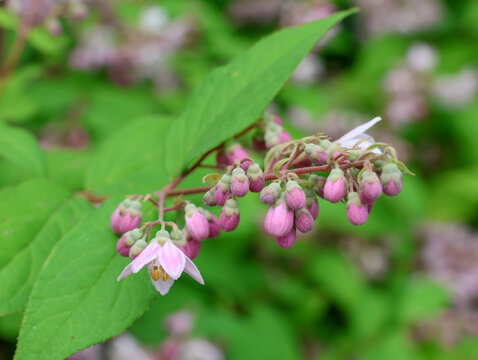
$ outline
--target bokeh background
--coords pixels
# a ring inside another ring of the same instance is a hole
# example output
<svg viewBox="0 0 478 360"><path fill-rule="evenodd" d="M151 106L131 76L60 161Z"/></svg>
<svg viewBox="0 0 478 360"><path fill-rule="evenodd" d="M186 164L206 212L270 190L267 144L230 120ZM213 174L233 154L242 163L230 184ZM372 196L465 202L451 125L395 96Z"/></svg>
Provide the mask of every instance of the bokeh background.
<svg viewBox="0 0 478 360"><path fill-rule="evenodd" d="M303 62L269 108L284 118L286 128L296 137L324 130L332 139L378 114L385 119L371 131L376 140L392 143L416 176L405 176L403 192L396 198L380 198L365 226L354 227L347 222L344 206L323 202L315 231L300 238L292 250L282 250L261 229L266 208L253 195L241 200L241 222L237 231L206 241L196 262L204 276L206 287L182 278L167 296L156 299L147 312L122 335L70 357L76 359L322 359L398 360L409 359L478 359L478 0L317 0L303 1L261 0L107 1L13 0L0 2L0 54L3 64L0 88L0 120L31 130L44 148L50 175L75 190L83 191L85 170L100 145L122 128L150 113L175 116L181 112L191 91L211 69L227 62L263 36L279 28L323 18L340 9L356 6L361 11L333 29ZM11 358L22 315L13 314L0 318L0 358ZM0 187L15 185L32 175L28 171L0 157ZM13 39L25 21L35 26L24 47L16 50ZM200 173L190 183L201 181Z"/></svg>

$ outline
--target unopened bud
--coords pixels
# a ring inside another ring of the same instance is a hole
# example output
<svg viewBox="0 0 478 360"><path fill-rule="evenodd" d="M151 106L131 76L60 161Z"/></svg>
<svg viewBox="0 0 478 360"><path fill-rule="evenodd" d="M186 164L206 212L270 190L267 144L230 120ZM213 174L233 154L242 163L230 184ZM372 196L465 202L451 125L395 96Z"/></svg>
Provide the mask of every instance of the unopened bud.
<svg viewBox="0 0 478 360"><path fill-rule="evenodd" d="M263 189L265 182L263 171L257 163L252 163L249 167L247 171L247 176L249 180L249 187L250 191L255 192L259 192Z"/></svg>
<svg viewBox="0 0 478 360"><path fill-rule="evenodd" d="M296 210L294 214L295 218L295 226L300 232L305 233L313 229L314 224L314 220L312 216L309 211L304 208L301 208L303 209Z"/></svg>
<svg viewBox="0 0 478 360"><path fill-rule="evenodd" d="M280 185L274 182L269 185L263 188L260 194L260 200L265 204L272 204L276 201L279 196L281 189Z"/></svg>
<svg viewBox="0 0 478 360"><path fill-rule="evenodd" d="M207 191L204 195L203 198L203 202L205 206L211 207L216 205L214 198L214 194L216 189L216 187L213 187Z"/></svg>
<svg viewBox="0 0 478 360"><path fill-rule="evenodd" d="M264 221L264 227L267 232L272 235L278 237L284 236L292 229L294 221L294 213L292 210L288 209L284 200L278 199L275 204L270 207L267 213L266 217Z"/></svg>
<svg viewBox="0 0 478 360"><path fill-rule="evenodd" d="M283 236L279 237L276 237L276 241L279 246L284 249L288 249L292 247L295 243L296 239L296 231L293 227L288 233Z"/></svg>
<svg viewBox="0 0 478 360"><path fill-rule="evenodd" d="M344 174L341 169L336 168L332 170L326 181L324 188L324 198L332 203L336 203L340 201L344 198L346 189L346 183Z"/></svg>
<svg viewBox="0 0 478 360"><path fill-rule="evenodd" d="M127 232L136 228L141 224L141 202L134 200L126 199L116 208L111 217L111 226L114 232L118 234L118 235L122 235Z"/></svg>
<svg viewBox="0 0 478 360"><path fill-rule="evenodd" d="M216 204L222 206L224 205L227 198L230 194L231 176L227 174L224 174L219 181L216 187L214 194L214 200Z"/></svg>
<svg viewBox="0 0 478 360"><path fill-rule="evenodd" d="M306 202L306 197L304 192L300 185L294 180L289 180L286 185L285 196L286 202L288 207L293 210L297 210L304 207Z"/></svg>
<svg viewBox="0 0 478 360"><path fill-rule="evenodd" d="M185 216L186 228L191 238L200 241L205 240L209 235L209 225L206 216L200 211L192 204L187 205L185 211L186 211Z"/></svg>
<svg viewBox="0 0 478 360"><path fill-rule="evenodd" d="M347 211L347 216L350 222L354 225L362 225L367 221L369 213L366 205L361 202L360 198L358 193L354 192L350 192L348 195L348 200L346 205Z"/></svg>
<svg viewBox="0 0 478 360"><path fill-rule="evenodd" d="M219 236L221 231L221 227L219 219L214 215L210 212L208 212L210 211L206 212L206 217L208 221L209 225L209 238L215 238Z"/></svg>
<svg viewBox="0 0 478 360"><path fill-rule="evenodd" d="M240 214L238 202L234 199L230 199L226 201L226 202L221 212L220 219L220 224L223 230L227 232L232 231L236 229L239 223L240 219Z"/></svg>
<svg viewBox="0 0 478 360"><path fill-rule="evenodd" d="M246 195L249 189L249 181L244 170L241 168L235 168L232 172L230 189L232 194L237 197L242 197Z"/></svg>
<svg viewBox="0 0 478 360"><path fill-rule="evenodd" d="M382 188L384 193L389 196L394 196L398 195L401 191L403 186L403 177L402 173L394 163L389 163L383 166L382 173L380 179L382 184Z"/></svg>
<svg viewBox="0 0 478 360"><path fill-rule="evenodd" d="M321 146L310 143L306 145L304 149L306 153L313 162L317 165L323 165L327 164L328 160L328 154L326 150L322 147Z"/></svg>
<svg viewBox="0 0 478 360"><path fill-rule="evenodd" d="M367 171L362 172L361 185L360 183L363 194L368 200L367 203L373 203L379 198L382 193L382 186L378 177L375 172Z"/></svg>

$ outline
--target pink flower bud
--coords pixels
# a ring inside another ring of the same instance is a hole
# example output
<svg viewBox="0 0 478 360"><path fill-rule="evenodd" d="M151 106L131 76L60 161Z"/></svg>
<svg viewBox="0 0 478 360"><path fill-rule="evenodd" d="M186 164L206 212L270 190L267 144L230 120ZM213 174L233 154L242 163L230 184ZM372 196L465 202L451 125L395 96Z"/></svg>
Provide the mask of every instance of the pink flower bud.
<svg viewBox="0 0 478 360"><path fill-rule="evenodd" d="M332 203L336 203L340 201L344 198L346 189L345 178L342 170L338 169L333 169L328 177L324 189L324 198Z"/></svg>
<svg viewBox="0 0 478 360"><path fill-rule="evenodd" d="M134 200L126 199L116 208L111 217L111 226L114 232L121 235L129 231L139 227L141 223L141 202Z"/></svg>
<svg viewBox="0 0 478 360"><path fill-rule="evenodd" d="M258 192L262 190L264 186L265 182L264 175L259 165L255 163L254 163L249 166L249 167L247 171L247 176L249 180L249 190L253 192Z"/></svg>
<svg viewBox="0 0 478 360"><path fill-rule="evenodd" d="M378 177L374 172L368 171L364 171L362 175L361 188L363 196L369 200L364 202L372 204L379 198L382 193L382 186Z"/></svg>
<svg viewBox="0 0 478 360"><path fill-rule="evenodd" d="M281 143L285 143L292 140L292 138L288 131L284 130L283 130L279 132L279 136L280 140Z"/></svg>
<svg viewBox="0 0 478 360"><path fill-rule="evenodd" d="M128 257L129 256L130 246L126 246L125 243L125 237L124 235L118 240L117 245L117 250L120 255L124 257Z"/></svg>
<svg viewBox="0 0 478 360"><path fill-rule="evenodd" d="M231 179L230 175L226 174L224 174L219 181L216 187L214 194L214 200L216 204L222 206L224 205L227 198L230 194L230 187Z"/></svg>
<svg viewBox="0 0 478 360"><path fill-rule="evenodd" d="M242 197L246 195L249 189L249 182L247 177L243 169L241 168L235 168L232 172L232 179L230 189L232 194L237 197Z"/></svg>
<svg viewBox="0 0 478 360"><path fill-rule="evenodd" d="M276 201L279 196L281 189L280 185L277 183L271 183L271 184L263 188L260 194L260 200L265 204L272 204Z"/></svg>
<svg viewBox="0 0 478 360"><path fill-rule="evenodd" d="M214 215L208 211L207 213L206 211L206 217L208 221L209 225L209 238L215 238L219 236L221 231L221 227L219 219Z"/></svg>
<svg viewBox="0 0 478 360"><path fill-rule="evenodd" d="M267 232L272 235L278 237L284 236L289 233L293 226L294 220L294 212L288 209L285 202L280 198L276 203L269 208L268 212L264 221L264 227Z"/></svg>
<svg viewBox="0 0 478 360"><path fill-rule="evenodd" d="M229 199L226 203L221 212L220 218L220 222L221 226L224 231L228 232L232 231L236 229L239 223L240 219L240 215L238 203L235 199Z"/></svg>
<svg viewBox="0 0 478 360"><path fill-rule="evenodd" d="M188 232L192 239L200 241L205 240L209 235L209 224L205 215L198 210L194 204L188 204L185 209L186 212L185 215L186 228Z"/></svg>
<svg viewBox="0 0 478 360"><path fill-rule="evenodd" d="M212 187L211 189L204 194L203 198L203 202L205 206L211 207L216 205L216 203L214 199L214 195L215 193L216 187Z"/></svg>
<svg viewBox="0 0 478 360"><path fill-rule="evenodd" d="M318 202L314 193L310 188L306 188L305 190L306 196L306 204L305 206L313 218L314 220L318 217L319 211L319 206Z"/></svg>
<svg viewBox="0 0 478 360"><path fill-rule="evenodd" d="M326 150L322 147L318 145L312 144L307 144L304 149L306 153L310 158L316 165L324 165L328 163L328 154Z"/></svg>
<svg viewBox="0 0 478 360"><path fill-rule="evenodd" d="M403 186L403 176L401 172L398 168L394 163L388 163L383 166L382 173L380 179L382 184L382 188L384 193L389 196L394 196L398 195L401 191Z"/></svg>
<svg viewBox="0 0 478 360"><path fill-rule="evenodd" d="M288 233L283 236L280 236L276 237L276 241L279 246L284 249L288 249L292 247L295 243L296 239L296 231L293 227Z"/></svg>
<svg viewBox="0 0 478 360"><path fill-rule="evenodd" d="M187 256L191 259L191 260L195 258L199 255L201 248L202 242L193 239L189 239L191 240L187 241L185 246L179 245L178 246L179 249Z"/></svg>
<svg viewBox="0 0 478 360"><path fill-rule="evenodd" d="M302 209L295 211L294 216L295 214L295 226L300 232L305 233L313 229L314 224L314 220L312 216L309 211L303 208Z"/></svg>
<svg viewBox="0 0 478 360"><path fill-rule="evenodd" d="M280 126L283 126L283 122L282 118L278 115L276 114L272 114L273 119L274 123Z"/></svg>
<svg viewBox="0 0 478 360"><path fill-rule="evenodd" d="M240 161L246 158L250 158L250 154L243 147L236 143L230 147L226 150L226 154L227 160L229 165L233 165L236 160ZM246 171L247 171L247 169L251 163L250 161L245 161L241 163L241 168Z"/></svg>
<svg viewBox="0 0 478 360"><path fill-rule="evenodd" d="M304 207L306 202L306 198L305 194L303 190L296 181L291 180L286 183L285 197L287 205L291 210L298 210Z"/></svg>
<svg viewBox="0 0 478 360"><path fill-rule="evenodd" d="M350 222L354 225L361 225L366 222L368 218L369 212L365 204L362 203L360 199L359 194L355 192L350 192L348 195L348 199L346 207L347 209L347 216Z"/></svg>

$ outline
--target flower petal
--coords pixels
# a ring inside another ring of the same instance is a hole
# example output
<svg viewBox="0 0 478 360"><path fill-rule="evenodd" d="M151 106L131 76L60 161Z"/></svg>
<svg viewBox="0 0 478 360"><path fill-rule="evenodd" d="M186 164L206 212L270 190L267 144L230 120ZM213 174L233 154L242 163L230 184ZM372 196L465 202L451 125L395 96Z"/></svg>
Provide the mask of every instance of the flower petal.
<svg viewBox="0 0 478 360"><path fill-rule="evenodd" d="M186 261L184 253L176 246L170 242L166 242L161 249L158 258L161 265L171 278L178 279L184 270Z"/></svg>
<svg viewBox="0 0 478 360"><path fill-rule="evenodd" d="M158 292L162 295L164 295L168 293L175 280L171 277L167 279L169 280L163 281L162 279L155 281L152 280L152 282Z"/></svg>
<svg viewBox="0 0 478 360"><path fill-rule="evenodd" d="M135 274L136 273L147 264L157 257L160 251L161 247L156 241L152 241L132 262L132 270Z"/></svg>
<svg viewBox="0 0 478 360"><path fill-rule="evenodd" d="M132 274L133 273L132 268L132 262L125 267L119 276L118 275L117 281L119 281L125 277Z"/></svg>
<svg viewBox="0 0 478 360"><path fill-rule="evenodd" d="M195 280L201 284L204 285L204 281L198 269L194 263L189 258L185 257L186 259L186 263L184 271L188 274Z"/></svg>
<svg viewBox="0 0 478 360"><path fill-rule="evenodd" d="M344 135L340 138L334 142L341 143L354 138L358 135L363 133L373 126L378 122L382 120L382 118L380 117L375 117L375 118L366 123L359 126L358 126Z"/></svg>

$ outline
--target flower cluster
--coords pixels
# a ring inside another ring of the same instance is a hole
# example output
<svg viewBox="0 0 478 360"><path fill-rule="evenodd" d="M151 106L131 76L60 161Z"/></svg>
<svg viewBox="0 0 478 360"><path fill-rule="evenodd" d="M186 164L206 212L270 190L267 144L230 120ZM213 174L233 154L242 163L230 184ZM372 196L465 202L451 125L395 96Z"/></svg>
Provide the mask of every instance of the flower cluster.
<svg viewBox="0 0 478 360"><path fill-rule="evenodd" d="M184 271L203 285L203 278L192 261L199 254L203 240L218 237L222 230L229 233L238 227L240 220L239 200L250 192L258 194L261 202L269 206L264 222L264 231L275 237L277 244L287 250L295 244L298 232L303 233L311 231L319 214L319 197L334 204L344 202L349 221L354 225L362 225L367 221L374 204L383 193L389 196L395 196L400 193L403 185L402 171L409 171L397 158L395 150L386 144L376 143L364 132L382 119L376 118L358 127L333 142L322 133L294 140L285 129L281 118L275 115L266 114L255 124L229 142L223 144L203 155L200 160L178 178L155 194L135 195L123 201L114 212L111 218L111 224L114 231L121 236L117 244L117 250L123 256L133 259L119 276L119 280L147 266L153 284L163 296ZM212 185L180 190L175 189L182 179L200 166L202 161L215 151L216 169L220 171L206 176L203 180ZM249 131L253 131L251 148L257 153L265 153L263 166L255 161L239 141L239 137ZM141 200L152 202L158 209L158 220L142 224ZM219 218L209 211L186 200L181 196L203 192L203 204L207 207L221 206ZM184 211L184 228L180 230L177 223L164 221L164 214L169 211ZM178 195L172 207L165 208L166 199ZM153 239L148 240L154 226L162 226ZM172 228L170 232L165 230L166 225Z"/></svg>

